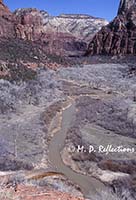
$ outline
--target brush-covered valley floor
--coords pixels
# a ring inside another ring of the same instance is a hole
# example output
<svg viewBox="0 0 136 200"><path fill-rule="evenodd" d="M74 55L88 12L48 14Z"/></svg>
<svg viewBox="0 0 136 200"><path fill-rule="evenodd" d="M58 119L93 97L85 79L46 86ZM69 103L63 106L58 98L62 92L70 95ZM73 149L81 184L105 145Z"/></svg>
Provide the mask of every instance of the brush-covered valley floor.
<svg viewBox="0 0 136 200"><path fill-rule="evenodd" d="M106 147L109 145L116 147L120 146L130 149L136 149L136 77L127 64L105 63L99 64L88 64L64 68L60 68L55 71L47 68L37 69L34 79L13 81L0 79L0 167L1 191L0 199L30 199L34 199L34 195L33 188L36 187L35 199L48 199L48 198L39 194L47 195L48 191L53 190L57 193L59 199L83 199L82 188L78 183L71 180L65 173L65 169L57 171L56 166L51 162L49 150L52 151L50 147L52 140L56 134L61 131L63 122L68 129L64 128L67 135L61 148L60 154L63 164L68 168L78 175L83 175L97 180L105 186L106 190L99 190L99 195L98 199L105 200L113 199L114 200L136 200L136 152L114 152L104 153L98 151L100 145ZM72 115L62 114L67 107L74 104L75 109L74 116L70 121ZM92 192L88 197L90 200L97 199ZM91 145L97 150L90 153L88 150ZM78 148L83 146L86 151L78 151ZM20 189L27 192L22 195ZM59 154L55 153L54 158ZM16 193L12 188L17 189ZM50 196L49 199L55 198ZM94 186L97 190L95 183Z"/></svg>

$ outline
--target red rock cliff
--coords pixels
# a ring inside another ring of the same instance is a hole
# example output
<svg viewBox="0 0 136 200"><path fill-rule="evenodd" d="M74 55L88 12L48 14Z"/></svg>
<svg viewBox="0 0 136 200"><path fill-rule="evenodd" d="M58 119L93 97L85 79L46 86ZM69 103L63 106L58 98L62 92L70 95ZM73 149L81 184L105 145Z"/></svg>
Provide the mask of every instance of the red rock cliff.
<svg viewBox="0 0 136 200"><path fill-rule="evenodd" d="M4 5L2 0L0 0L0 37L13 37L15 36L14 25L14 17L13 15L8 8Z"/></svg>
<svg viewBox="0 0 136 200"><path fill-rule="evenodd" d="M86 54L87 55L103 54L106 55L106 54L111 55L122 55L129 54L136 55L136 0L120 0L120 5L118 10L118 14L113 21L106 26L101 29L94 37L91 41L88 47Z"/></svg>

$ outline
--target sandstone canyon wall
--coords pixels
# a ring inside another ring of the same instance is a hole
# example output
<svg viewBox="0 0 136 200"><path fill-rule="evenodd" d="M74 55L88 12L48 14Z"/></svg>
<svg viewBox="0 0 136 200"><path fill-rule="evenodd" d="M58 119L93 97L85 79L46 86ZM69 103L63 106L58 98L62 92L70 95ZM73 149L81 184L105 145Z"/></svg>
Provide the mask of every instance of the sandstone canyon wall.
<svg viewBox="0 0 136 200"><path fill-rule="evenodd" d="M41 42L45 49L51 52L57 53L60 51L61 53L77 51L85 51L88 42L100 28L108 23L106 20L86 15L67 15L63 14L59 16L54 17L49 15L47 12L38 10L33 8L23 9L19 9L12 13L4 4L2 0L0 2L0 38L4 37L5 38L17 38L22 39L28 41L36 41Z"/></svg>
<svg viewBox="0 0 136 200"><path fill-rule="evenodd" d="M127 54L136 55L136 0L121 0L119 6L118 13L114 20L110 22L107 26L103 27L94 37L91 41L86 52L86 55L93 55L97 54L110 55L125 55Z"/></svg>

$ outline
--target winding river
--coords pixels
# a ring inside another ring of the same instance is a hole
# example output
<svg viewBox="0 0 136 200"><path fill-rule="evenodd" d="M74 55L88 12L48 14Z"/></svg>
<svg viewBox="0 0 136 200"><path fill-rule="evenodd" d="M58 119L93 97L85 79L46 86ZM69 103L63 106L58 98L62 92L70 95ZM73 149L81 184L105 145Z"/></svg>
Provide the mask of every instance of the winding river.
<svg viewBox="0 0 136 200"><path fill-rule="evenodd" d="M103 183L98 180L94 178L89 176L83 175L74 171L70 168L64 164L60 153L64 146L65 141L68 128L71 126L72 120L73 122L75 118L76 110L75 101L74 100L65 108L63 108L62 113L62 119L61 126L60 130L56 132L50 143L49 148L49 158L54 168L58 171L56 172L61 173L67 177L71 181L79 186L85 198L87 198L93 200L101 200L101 195L100 195L102 190L105 190L105 187Z"/></svg>

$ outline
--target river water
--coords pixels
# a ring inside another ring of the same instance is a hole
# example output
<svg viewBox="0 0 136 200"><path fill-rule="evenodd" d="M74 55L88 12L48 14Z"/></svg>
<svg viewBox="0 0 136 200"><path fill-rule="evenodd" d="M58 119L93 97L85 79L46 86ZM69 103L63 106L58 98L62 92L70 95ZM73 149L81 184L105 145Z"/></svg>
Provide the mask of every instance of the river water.
<svg viewBox="0 0 136 200"><path fill-rule="evenodd" d="M62 110L62 118L61 129L56 133L55 134L50 143L49 148L49 158L53 167L58 171L56 172L62 173L71 181L79 186L85 198L87 198L93 200L101 200L101 195L100 195L102 190L105 190L105 187L103 183L96 179L92 177L85 175L80 174L74 171L70 168L64 164L60 153L64 146L65 141L68 128L70 128L72 122L74 121L76 113L75 101L73 101L68 107Z"/></svg>

